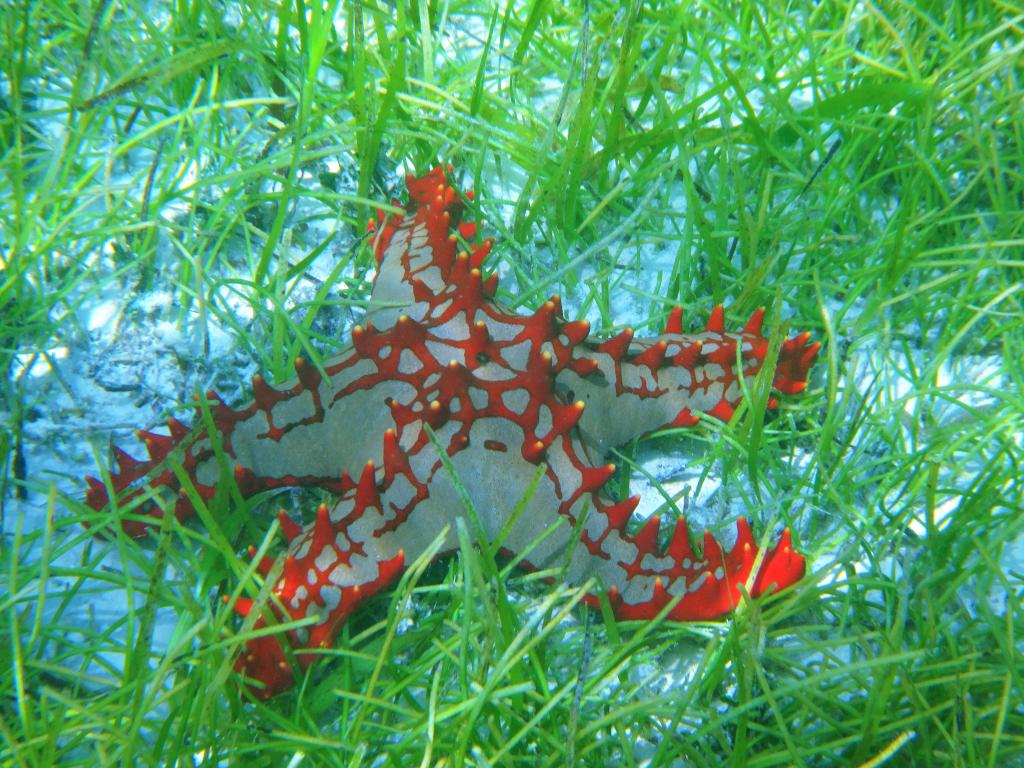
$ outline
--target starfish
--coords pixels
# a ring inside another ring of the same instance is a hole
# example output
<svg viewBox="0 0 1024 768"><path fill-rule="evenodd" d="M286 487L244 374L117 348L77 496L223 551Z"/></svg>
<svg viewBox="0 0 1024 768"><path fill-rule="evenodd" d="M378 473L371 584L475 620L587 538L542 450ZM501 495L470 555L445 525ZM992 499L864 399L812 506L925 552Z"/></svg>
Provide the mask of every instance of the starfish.
<svg viewBox="0 0 1024 768"><path fill-rule="evenodd" d="M178 493L173 512L183 521L195 512L170 464L178 464L202 499L212 499L220 473L219 453L233 464L235 480L243 495L286 486L320 486L336 494L305 527L282 513L279 521L288 545L282 562L262 557L258 569L274 579L272 609L279 620L313 618L306 626L249 640L235 665L262 699L293 685L292 653L302 669L314 661L314 649L331 646L343 622L367 598L384 588L446 531L438 556L457 548L456 525L470 503L484 535L531 570L563 565L566 583L578 585L595 578L618 619L651 619L668 607L668 618L682 621L718 618L738 606L744 588L754 597L790 586L804 575L805 565L786 530L774 546L760 554L746 520L738 520L735 542L727 552L708 532L695 550L684 518L675 522L660 547L662 521L652 516L635 534L626 530L639 498L615 501L605 489L616 467L603 461L609 449L656 430L694 426L703 414L727 421L765 361L770 342L762 335L763 309L756 312L739 332L726 331L722 306L715 307L701 332L684 333L679 309L672 310L663 334L641 340L628 329L601 343L590 341L587 321L565 321L556 296L527 316L510 312L494 300L498 277L480 271L493 244L489 238L462 252L458 241L477 241L477 226L463 219L466 203L440 166L420 178L407 178L409 200L403 213L381 217L371 226L378 268L365 325L353 328L350 347L318 367L297 359L295 380L278 388L255 376L251 403L233 409L208 392L216 434L170 419L168 435L141 432L149 457L140 461L115 448L117 471L104 482L88 477L87 502L96 510L139 496L147 485ZM819 347L806 333L782 342L771 378L773 388L784 395L802 392ZM144 536L161 512L153 508L147 518L122 520L126 533ZM540 477L519 516L512 517L523 491ZM254 609L251 600L240 597L233 606L245 616Z"/></svg>

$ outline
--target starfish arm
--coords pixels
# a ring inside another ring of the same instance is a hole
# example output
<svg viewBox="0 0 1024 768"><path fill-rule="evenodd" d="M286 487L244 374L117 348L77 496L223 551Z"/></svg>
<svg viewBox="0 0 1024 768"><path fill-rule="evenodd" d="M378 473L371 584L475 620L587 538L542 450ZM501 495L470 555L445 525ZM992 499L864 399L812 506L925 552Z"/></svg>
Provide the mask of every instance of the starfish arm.
<svg viewBox="0 0 1024 768"><path fill-rule="evenodd" d="M211 390L206 396L218 447L214 447L199 406L193 428L171 418L167 435L140 431L149 456L138 460L115 448L117 471L111 473L109 486L95 478L88 478L87 504L98 511L108 507L112 490L121 507L144 492L146 484L171 498L176 516L183 521L195 514L191 501L183 492L171 462L179 463L202 498L212 499L221 473L218 450L225 460L243 496L278 487L317 486L340 493L352 485L348 473L358 472L365 461L379 458L380 435L393 423L386 403L407 394L413 388L390 375L385 362L368 358L357 349L351 349L325 363L326 377L302 359L296 361L297 378L276 388L257 376L252 380L253 400L237 409L227 406ZM131 536L144 536L162 514L154 503L138 508L135 513L151 520L122 520L122 528ZM354 340L365 334L365 329L355 329Z"/></svg>
<svg viewBox="0 0 1024 768"><path fill-rule="evenodd" d="M568 397L582 399L588 406L579 428L585 441L602 451L662 428L695 426L701 413L728 421L743 396L742 378L750 386L764 364L769 341L760 334L760 312L756 313L741 332L722 331L722 311L718 306L705 330L695 334L667 333L651 338L635 339L629 329L599 346L581 345L573 352L580 361L592 361L593 372L581 377L572 366L559 374L558 387ZM807 334L784 341L773 376L773 388L786 394L804 390L808 373L820 346L808 343Z"/></svg>

